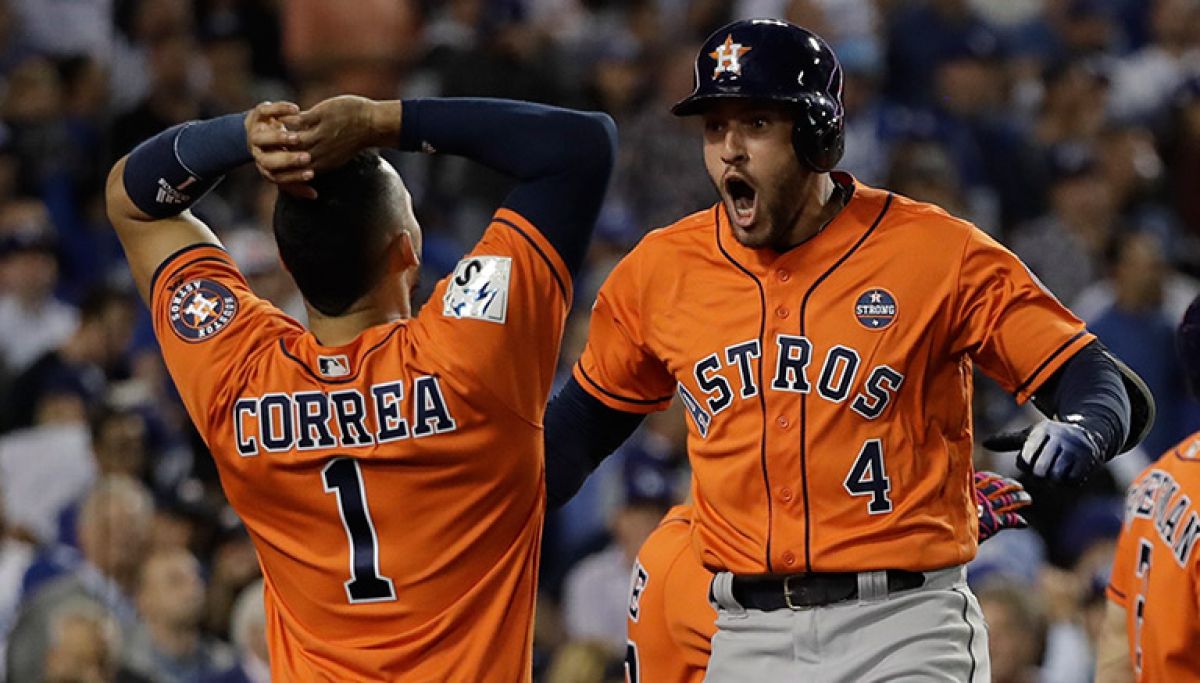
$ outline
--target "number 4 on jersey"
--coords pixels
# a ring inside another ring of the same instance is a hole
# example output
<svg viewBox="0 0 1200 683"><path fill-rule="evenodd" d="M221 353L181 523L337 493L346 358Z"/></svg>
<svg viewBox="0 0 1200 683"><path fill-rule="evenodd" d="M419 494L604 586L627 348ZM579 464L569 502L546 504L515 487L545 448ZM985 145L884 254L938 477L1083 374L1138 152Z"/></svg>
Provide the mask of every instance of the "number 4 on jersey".
<svg viewBox="0 0 1200 683"><path fill-rule="evenodd" d="M879 439L870 439L864 443L844 483L845 488L852 496L871 496L868 506L868 512L873 515L891 512L893 508L889 495L891 485L885 470L882 444Z"/></svg>

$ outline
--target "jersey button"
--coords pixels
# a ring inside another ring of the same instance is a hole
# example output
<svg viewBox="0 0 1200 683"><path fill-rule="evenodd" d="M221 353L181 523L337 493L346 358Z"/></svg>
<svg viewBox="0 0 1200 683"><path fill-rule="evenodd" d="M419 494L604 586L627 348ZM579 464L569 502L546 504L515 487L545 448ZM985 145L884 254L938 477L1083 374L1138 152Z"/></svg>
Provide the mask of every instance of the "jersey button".
<svg viewBox="0 0 1200 683"><path fill-rule="evenodd" d="M787 282L790 278L790 272L784 269L779 269L776 273L778 280L782 282Z"/></svg>
<svg viewBox="0 0 1200 683"><path fill-rule="evenodd" d="M780 490L780 498L785 502L791 502L793 499L793 493L790 489L785 487Z"/></svg>
<svg viewBox="0 0 1200 683"><path fill-rule="evenodd" d="M789 309L783 306L779 306L776 310L775 313L778 318L785 319L789 317L790 313Z"/></svg>
<svg viewBox="0 0 1200 683"><path fill-rule="evenodd" d="M784 416L779 416L777 419L777 424L779 428L785 430L790 427L790 421Z"/></svg>
<svg viewBox="0 0 1200 683"><path fill-rule="evenodd" d="M794 554L789 551L785 551L782 556L783 561L786 566L791 566L795 564L796 559Z"/></svg>

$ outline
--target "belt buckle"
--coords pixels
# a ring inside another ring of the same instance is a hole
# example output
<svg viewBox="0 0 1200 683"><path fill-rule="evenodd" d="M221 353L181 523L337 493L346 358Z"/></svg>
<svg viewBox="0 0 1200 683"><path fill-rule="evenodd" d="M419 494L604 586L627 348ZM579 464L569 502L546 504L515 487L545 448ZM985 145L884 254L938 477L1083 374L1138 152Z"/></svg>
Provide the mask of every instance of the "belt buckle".
<svg viewBox="0 0 1200 683"><path fill-rule="evenodd" d="M791 579L796 577L798 575L789 575L784 577L783 584L783 588L784 600L786 607L793 611L800 611L810 609L812 607L805 605L797 605L792 602L793 593L790 584Z"/></svg>

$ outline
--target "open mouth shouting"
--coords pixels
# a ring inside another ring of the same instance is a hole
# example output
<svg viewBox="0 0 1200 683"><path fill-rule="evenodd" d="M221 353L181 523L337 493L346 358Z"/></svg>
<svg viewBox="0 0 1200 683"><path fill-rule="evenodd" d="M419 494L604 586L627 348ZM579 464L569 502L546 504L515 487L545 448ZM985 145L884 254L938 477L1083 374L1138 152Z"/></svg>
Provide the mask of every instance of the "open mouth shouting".
<svg viewBox="0 0 1200 683"><path fill-rule="evenodd" d="M756 188L744 177L736 173L727 175L724 182L724 192L727 204L727 209L733 223L743 230L751 230L755 221L758 205L758 194Z"/></svg>

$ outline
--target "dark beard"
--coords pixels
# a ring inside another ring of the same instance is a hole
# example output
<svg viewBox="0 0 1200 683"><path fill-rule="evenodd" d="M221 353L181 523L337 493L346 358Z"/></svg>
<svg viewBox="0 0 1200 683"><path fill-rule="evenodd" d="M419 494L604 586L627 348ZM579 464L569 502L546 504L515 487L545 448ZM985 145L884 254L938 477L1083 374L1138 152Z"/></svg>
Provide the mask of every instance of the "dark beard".
<svg viewBox="0 0 1200 683"><path fill-rule="evenodd" d="M803 199L797 195L802 193L802 184L799 174L789 174L789 177L783 179L773 187L768 195L777 199L768 204L760 192L760 205L769 221L769 228L767 232L766 246L778 252L785 252L798 244L792 242L793 230L805 206Z"/></svg>

